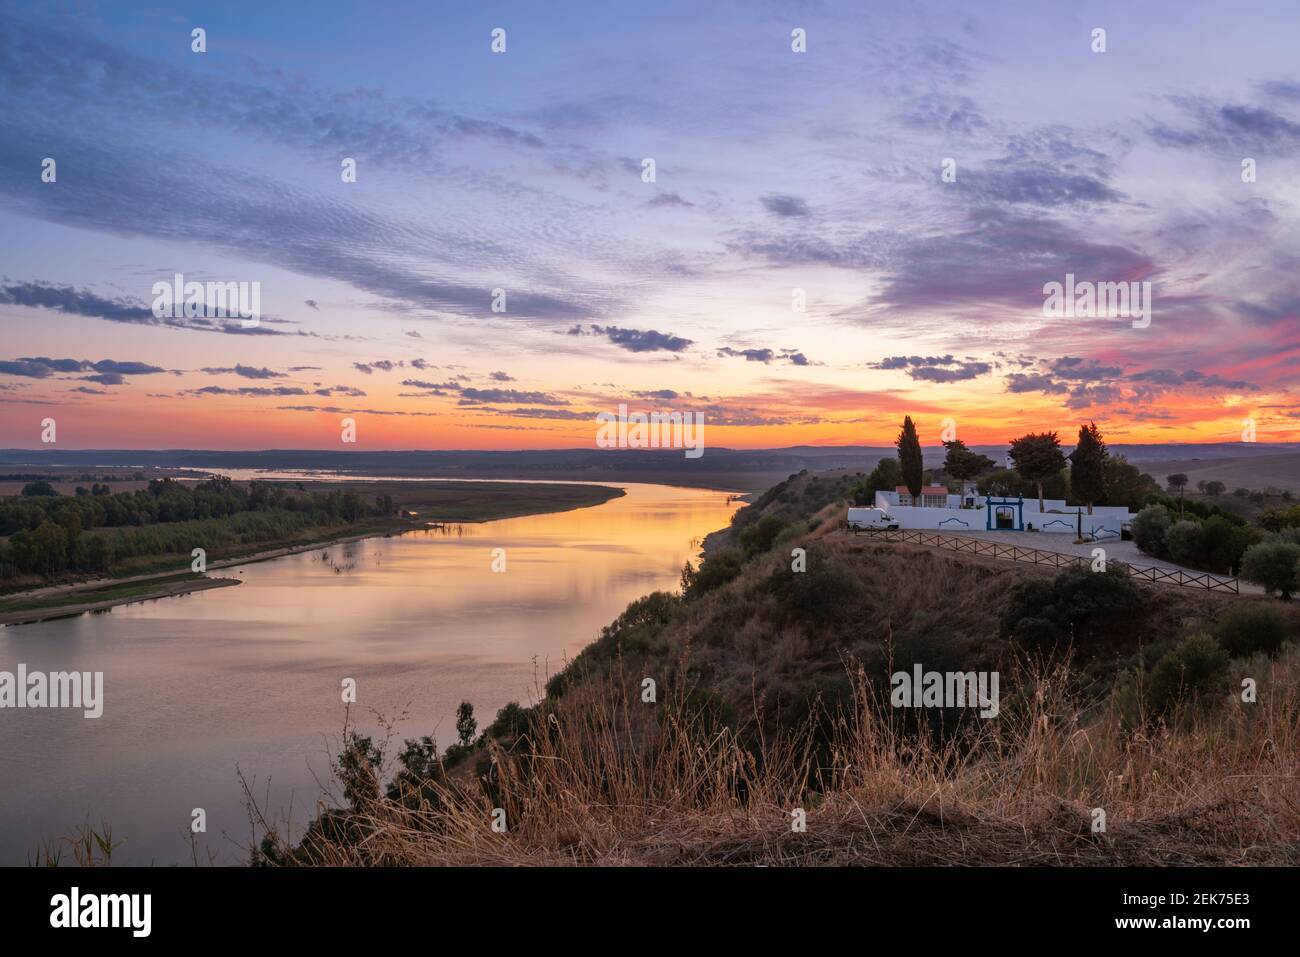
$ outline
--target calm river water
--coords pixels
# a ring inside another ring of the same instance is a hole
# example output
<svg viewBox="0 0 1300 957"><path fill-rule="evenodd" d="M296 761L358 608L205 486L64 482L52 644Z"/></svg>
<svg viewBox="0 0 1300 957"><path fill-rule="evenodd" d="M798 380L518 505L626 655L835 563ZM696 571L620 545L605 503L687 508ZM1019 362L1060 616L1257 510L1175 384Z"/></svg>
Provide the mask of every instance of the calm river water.
<svg viewBox="0 0 1300 957"><path fill-rule="evenodd" d="M597 635L632 600L654 589L676 589L681 568L705 534L726 524L735 507L723 492L629 483L626 496L596 507L331 546L280 559L212 572L244 581L236 587L121 607L101 614L0 629L0 670L104 672L104 714L93 721L72 710L28 709L0 711L0 865L24 864L40 840L71 835L79 824L107 822L120 846L114 863L184 863L191 858L190 824L193 808L206 810L207 832L198 836L200 854L228 864L242 862L251 834L237 771L243 773L261 804L301 826L314 810L344 723L340 681L357 680L354 722L366 734L380 730L374 714L406 716L396 724L397 739L433 733L442 748L455 741L454 711L462 699L472 702L481 729L507 701L535 702L539 684ZM506 572L491 571L494 548L505 548Z"/></svg>

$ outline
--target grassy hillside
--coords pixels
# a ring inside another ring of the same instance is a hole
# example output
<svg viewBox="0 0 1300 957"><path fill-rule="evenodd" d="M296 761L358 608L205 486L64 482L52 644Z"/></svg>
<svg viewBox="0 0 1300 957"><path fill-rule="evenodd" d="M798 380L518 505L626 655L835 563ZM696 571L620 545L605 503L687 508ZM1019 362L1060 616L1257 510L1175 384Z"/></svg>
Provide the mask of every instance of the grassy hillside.
<svg viewBox="0 0 1300 957"><path fill-rule="evenodd" d="M398 756L380 754L368 739L350 738L337 769L346 801L318 820L296 849L271 832L256 859L263 863L1075 863L1297 863L1300 852L1300 652L1285 639L1298 633L1296 608L1270 600L1137 586L1118 574L1066 573L856 539L841 528L845 480L798 474L739 512L701 566L684 569L681 594L657 593L638 600L548 686L546 699L535 708L507 707L472 748L455 747L439 761L429 743L410 742ZM917 664L928 670L997 671L1001 677L1000 714L986 721L970 709L890 707L889 676ZM1245 704L1238 691L1248 677L1258 698ZM1096 807L1106 813L1106 831L1093 832ZM504 813L505 831L488 826L496 808ZM796 809L806 814L807 830L791 829Z"/></svg>

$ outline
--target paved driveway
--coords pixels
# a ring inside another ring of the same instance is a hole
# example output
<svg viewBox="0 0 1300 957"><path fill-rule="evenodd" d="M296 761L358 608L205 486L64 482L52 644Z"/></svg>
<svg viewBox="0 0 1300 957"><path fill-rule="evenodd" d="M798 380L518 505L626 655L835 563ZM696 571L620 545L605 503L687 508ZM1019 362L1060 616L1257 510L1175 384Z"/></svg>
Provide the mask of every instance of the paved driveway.
<svg viewBox="0 0 1300 957"><path fill-rule="evenodd" d="M1108 560L1117 560L1134 565L1184 571L1191 574L1205 574L1203 570L1189 568L1167 561L1154 558L1139 551L1134 542L1108 538L1095 543L1076 544L1072 535L1022 531L975 531L955 533L944 530L943 534L982 539L1046 551L1076 555L1091 559L1093 547L1104 547ZM1259 586L1248 583L1242 580L1239 587L1242 593L1263 594L1263 589ZM1219 578L1226 578L1231 576L1215 575Z"/></svg>

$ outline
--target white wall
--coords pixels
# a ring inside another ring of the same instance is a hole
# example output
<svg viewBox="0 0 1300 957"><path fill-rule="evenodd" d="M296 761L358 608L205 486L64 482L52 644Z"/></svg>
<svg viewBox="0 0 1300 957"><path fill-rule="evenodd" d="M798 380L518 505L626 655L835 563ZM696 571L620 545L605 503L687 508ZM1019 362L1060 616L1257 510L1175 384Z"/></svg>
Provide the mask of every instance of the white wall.
<svg viewBox="0 0 1300 957"><path fill-rule="evenodd" d="M986 513L984 509L959 509L901 506L886 507L887 512L903 529L935 529L959 532L984 530L986 523Z"/></svg>
<svg viewBox="0 0 1300 957"><path fill-rule="evenodd" d="M1075 536L1081 526L1083 534L1098 537L1119 537L1122 523L1132 518L1131 513L1124 507L1095 507L1092 515L1078 515L1076 509L1039 513L1036 502L1025 501L1023 509L1023 523L1026 530L1032 525L1034 530L1050 534L1065 534ZM889 503L888 495L893 493L877 492L876 507L885 510L904 529L923 529L958 532L983 531L987 529L987 511L984 507L973 509L900 506Z"/></svg>

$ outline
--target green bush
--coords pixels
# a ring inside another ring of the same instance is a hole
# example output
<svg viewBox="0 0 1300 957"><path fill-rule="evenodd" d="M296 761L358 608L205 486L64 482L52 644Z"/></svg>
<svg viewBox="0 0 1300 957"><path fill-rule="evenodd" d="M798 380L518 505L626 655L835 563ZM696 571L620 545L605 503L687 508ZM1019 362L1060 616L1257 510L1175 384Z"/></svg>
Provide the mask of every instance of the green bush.
<svg viewBox="0 0 1300 957"><path fill-rule="evenodd" d="M693 568L688 562L683 569L681 580L683 598L690 601L717 588L739 576L743 568L743 554L737 549L722 549L706 557L697 568Z"/></svg>
<svg viewBox="0 0 1300 957"><path fill-rule="evenodd" d="M844 620L861 597L863 589L859 581L848 571L839 565L822 560L815 552L809 552L807 571L794 573L786 563L770 579L771 590L792 617L819 625L825 625Z"/></svg>
<svg viewBox="0 0 1300 957"><path fill-rule="evenodd" d="M1268 541L1253 545L1243 554L1241 576L1249 581L1263 586L1267 594L1272 595L1275 591L1284 600L1289 600L1297 589L1297 566L1300 562L1300 545L1284 541Z"/></svg>
<svg viewBox="0 0 1300 957"><path fill-rule="evenodd" d="M1239 571L1242 556L1258 535L1258 531L1245 526L1235 525L1221 516L1212 516L1202 524L1203 566L1220 573L1235 574Z"/></svg>
<svg viewBox="0 0 1300 957"><path fill-rule="evenodd" d="M1274 608L1254 602L1236 604L1215 623L1214 635L1232 657L1248 657L1258 652L1273 654L1288 638L1287 626L1281 614Z"/></svg>
<svg viewBox="0 0 1300 957"><path fill-rule="evenodd" d="M1070 568L1049 580L1030 579L1013 586L1008 604L1001 617L1000 630L1003 637L1017 638L1026 645L1041 646L1059 641L1072 635L1077 639L1087 639L1133 614L1142 605L1140 593L1119 563L1111 563L1104 572L1094 572L1085 566Z"/></svg>
<svg viewBox="0 0 1300 957"><path fill-rule="evenodd" d="M1149 555L1160 556L1164 554L1166 545L1166 537L1170 524L1169 512L1161 505L1151 505L1142 509L1134 518L1131 527L1133 539L1139 549Z"/></svg>
<svg viewBox="0 0 1300 957"><path fill-rule="evenodd" d="M1068 640L1069 635L1052 622L1042 617L1031 616L1022 619L1013 627L1009 637L1013 638L1026 648L1045 649L1052 649Z"/></svg>
<svg viewBox="0 0 1300 957"><path fill-rule="evenodd" d="M1203 541L1202 528L1199 522L1184 519L1173 523L1165 533L1165 549L1170 560L1180 565L1195 566L1203 563Z"/></svg>
<svg viewBox="0 0 1300 957"><path fill-rule="evenodd" d="M1284 528L1293 527L1300 527L1300 506L1293 506L1286 508L1272 508L1265 511L1260 517L1260 524L1266 529L1273 531L1279 531Z"/></svg>
<svg viewBox="0 0 1300 957"><path fill-rule="evenodd" d="M1226 690L1229 661L1228 651L1208 634L1201 633L1190 637L1160 658L1151 670L1147 687L1147 700L1155 713L1165 713L1179 700L1190 700Z"/></svg>
<svg viewBox="0 0 1300 957"><path fill-rule="evenodd" d="M767 514L755 523L742 529L739 535L739 543L747 558L768 551L781 533L786 529L787 523L775 514Z"/></svg>
<svg viewBox="0 0 1300 957"><path fill-rule="evenodd" d="M902 483L901 470L897 458L890 457L881 459L866 478L855 486L850 493L854 506L874 506L876 491L892 491Z"/></svg>

